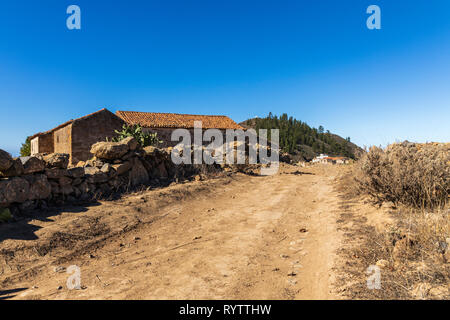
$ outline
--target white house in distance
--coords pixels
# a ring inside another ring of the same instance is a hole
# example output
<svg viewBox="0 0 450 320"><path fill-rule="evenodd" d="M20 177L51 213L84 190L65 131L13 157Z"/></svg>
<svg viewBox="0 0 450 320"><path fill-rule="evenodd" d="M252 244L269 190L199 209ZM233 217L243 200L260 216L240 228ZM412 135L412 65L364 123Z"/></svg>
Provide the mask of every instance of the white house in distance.
<svg viewBox="0 0 450 320"><path fill-rule="evenodd" d="M312 161L312 163L320 163L323 159L328 157L328 155L324 154L320 154L320 155L315 157Z"/></svg>
<svg viewBox="0 0 450 320"><path fill-rule="evenodd" d="M319 156L315 157L312 161L312 163L332 164L347 164L349 163L349 159L345 157L329 157L328 155L324 154L320 154Z"/></svg>

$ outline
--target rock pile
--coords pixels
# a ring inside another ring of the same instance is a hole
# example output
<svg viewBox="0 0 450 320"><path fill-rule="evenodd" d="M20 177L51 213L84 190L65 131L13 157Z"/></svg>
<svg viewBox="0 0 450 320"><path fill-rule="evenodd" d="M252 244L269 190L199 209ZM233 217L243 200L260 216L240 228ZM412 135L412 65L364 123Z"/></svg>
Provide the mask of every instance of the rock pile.
<svg viewBox="0 0 450 320"><path fill-rule="evenodd" d="M160 149L152 147L141 148L134 138L130 137L119 142L98 142L92 146L91 152L95 157L85 162L81 162L72 167L68 167L69 159L68 155L58 153L13 159L9 154L0 149L0 208L9 208L13 210L26 211L38 208L44 208L54 204L58 205L79 200L88 201L131 190L139 186L162 186L187 179L198 180L198 177L213 172L219 172L224 170L218 165L175 165L171 160L170 152L172 148Z"/></svg>

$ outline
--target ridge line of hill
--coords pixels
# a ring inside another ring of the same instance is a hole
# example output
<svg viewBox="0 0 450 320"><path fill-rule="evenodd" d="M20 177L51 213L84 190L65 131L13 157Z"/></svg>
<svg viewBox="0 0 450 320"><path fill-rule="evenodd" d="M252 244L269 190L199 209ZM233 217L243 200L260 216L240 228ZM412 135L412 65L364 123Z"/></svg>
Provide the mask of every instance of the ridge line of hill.
<svg viewBox="0 0 450 320"><path fill-rule="evenodd" d="M253 128L258 132L259 129L279 129L279 137L280 147L282 151L288 153L293 157L294 161L310 161L320 154L327 154L331 156L341 156L356 159L363 149L351 142L350 137L345 139L336 134L326 131L321 125L318 129L311 127L306 123L289 116L285 113L278 117L270 114L264 118L252 118L244 121L238 124L247 129ZM268 130L268 138L270 138L270 130Z"/></svg>

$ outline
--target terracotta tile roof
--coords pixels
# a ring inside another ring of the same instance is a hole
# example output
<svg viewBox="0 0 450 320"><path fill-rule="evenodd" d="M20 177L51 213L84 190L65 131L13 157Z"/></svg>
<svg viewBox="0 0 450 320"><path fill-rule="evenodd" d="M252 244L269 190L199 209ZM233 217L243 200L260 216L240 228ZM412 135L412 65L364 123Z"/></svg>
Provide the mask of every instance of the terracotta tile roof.
<svg viewBox="0 0 450 320"><path fill-rule="evenodd" d="M117 111L116 114L126 122L132 125L138 124L143 127L152 128L185 128L187 129L194 128L194 121L202 121L202 127L205 129L217 128L215 129L245 129L226 116L210 115L192 115L186 114L164 113L139 112L127 111Z"/></svg>
<svg viewBox="0 0 450 320"><path fill-rule="evenodd" d="M33 139L37 137L37 136L49 134L55 132L55 131L65 127L70 124L71 124L75 121L81 120L85 119L102 112L107 111L109 112L110 111L105 108L103 108L103 109L76 119L72 119L50 130L43 132L38 133L30 137L30 139Z"/></svg>
<svg viewBox="0 0 450 320"><path fill-rule="evenodd" d="M326 157L322 159L337 161L335 160L345 160L349 158L343 157Z"/></svg>

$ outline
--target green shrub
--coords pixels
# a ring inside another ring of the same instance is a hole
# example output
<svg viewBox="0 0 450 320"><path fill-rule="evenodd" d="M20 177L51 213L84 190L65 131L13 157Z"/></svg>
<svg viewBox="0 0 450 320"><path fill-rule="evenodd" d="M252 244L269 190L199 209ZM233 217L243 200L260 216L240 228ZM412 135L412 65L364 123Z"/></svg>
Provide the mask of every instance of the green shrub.
<svg viewBox="0 0 450 320"><path fill-rule="evenodd" d="M12 216L9 209L7 208L0 208L0 223L9 221L12 217Z"/></svg>
<svg viewBox="0 0 450 320"><path fill-rule="evenodd" d="M163 143L157 137L157 133L145 133L140 125L136 125L132 126L124 124L121 131L115 130L117 136L111 139L114 142L119 142L124 139L131 136L135 138L138 143L143 147L152 146L158 146L158 144Z"/></svg>

